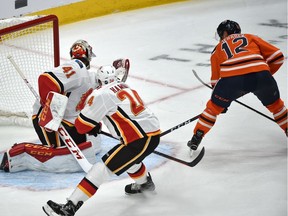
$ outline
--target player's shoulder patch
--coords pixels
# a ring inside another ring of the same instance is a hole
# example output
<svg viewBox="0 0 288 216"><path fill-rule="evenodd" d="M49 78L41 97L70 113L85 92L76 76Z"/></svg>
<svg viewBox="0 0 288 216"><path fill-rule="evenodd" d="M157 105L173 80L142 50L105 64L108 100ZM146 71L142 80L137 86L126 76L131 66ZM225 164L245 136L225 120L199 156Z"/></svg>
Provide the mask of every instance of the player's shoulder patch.
<svg viewBox="0 0 288 216"><path fill-rule="evenodd" d="M78 64L81 69L84 67L84 64L82 63L83 62L77 59L73 60Z"/></svg>

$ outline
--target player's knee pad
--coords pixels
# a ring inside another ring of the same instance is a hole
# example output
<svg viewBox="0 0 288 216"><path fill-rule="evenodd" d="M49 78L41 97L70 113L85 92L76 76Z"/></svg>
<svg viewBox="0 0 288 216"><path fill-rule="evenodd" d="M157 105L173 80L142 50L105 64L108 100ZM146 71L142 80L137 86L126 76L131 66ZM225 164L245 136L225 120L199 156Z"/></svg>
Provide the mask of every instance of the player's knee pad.
<svg viewBox="0 0 288 216"><path fill-rule="evenodd" d="M100 162L94 164L87 174L86 176L86 180L87 179L91 182L96 186L99 188L101 184L108 180L109 177L113 175L113 174L104 163Z"/></svg>
<svg viewBox="0 0 288 216"><path fill-rule="evenodd" d="M207 112L212 115L215 116L220 115L218 114L222 113L225 108L223 107L221 107L217 105L210 100L209 100L206 105L206 112Z"/></svg>

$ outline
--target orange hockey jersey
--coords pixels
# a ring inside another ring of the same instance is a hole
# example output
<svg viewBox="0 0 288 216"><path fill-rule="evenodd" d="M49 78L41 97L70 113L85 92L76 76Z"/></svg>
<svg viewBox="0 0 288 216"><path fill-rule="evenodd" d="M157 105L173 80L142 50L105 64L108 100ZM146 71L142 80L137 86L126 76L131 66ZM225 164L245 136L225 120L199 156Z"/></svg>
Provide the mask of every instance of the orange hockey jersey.
<svg viewBox="0 0 288 216"><path fill-rule="evenodd" d="M282 52L276 47L267 42L255 35L249 34L232 34L220 41L213 51L210 59L211 63L211 85L214 86L219 79L223 77L227 77L240 75L268 70L272 75L276 72L284 62L284 57Z"/></svg>

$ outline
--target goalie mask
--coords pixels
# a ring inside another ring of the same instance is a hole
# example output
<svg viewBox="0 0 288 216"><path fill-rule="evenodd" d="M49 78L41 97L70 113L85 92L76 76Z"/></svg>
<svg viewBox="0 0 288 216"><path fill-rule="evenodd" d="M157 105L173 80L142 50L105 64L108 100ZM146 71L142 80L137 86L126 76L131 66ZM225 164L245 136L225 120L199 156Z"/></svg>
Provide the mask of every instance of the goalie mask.
<svg viewBox="0 0 288 216"><path fill-rule="evenodd" d="M101 66L97 71L97 78L100 85L106 85L110 83L118 81L117 80L117 73L115 67L110 65L106 65L108 66Z"/></svg>
<svg viewBox="0 0 288 216"><path fill-rule="evenodd" d="M86 66L87 69L91 68L90 67L90 62L92 59L92 57L96 57L97 56L93 53L92 48L88 43L87 41L83 40L76 40L78 41L74 42L70 49L70 55L71 59L78 59L82 61Z"/></svg>
<svg viewBox="0 0 288 216"><path fill-rule="evenodd" d="M224 20L226 21L221 22L217 28L217 33L221 40L223 39L224 32L226 31L229 34L227 35L241 33L241 29L238 23L234 21L228 20Z"/></svg>

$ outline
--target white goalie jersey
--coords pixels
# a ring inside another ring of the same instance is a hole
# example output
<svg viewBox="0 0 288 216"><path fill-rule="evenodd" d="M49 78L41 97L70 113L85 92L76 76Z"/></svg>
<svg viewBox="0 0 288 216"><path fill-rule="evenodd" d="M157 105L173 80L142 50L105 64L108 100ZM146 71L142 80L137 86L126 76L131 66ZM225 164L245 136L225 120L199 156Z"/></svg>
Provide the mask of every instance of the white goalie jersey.
<svg viewBox="0 0 288 216"><path fill-rule="evenodd" d="M89 72L84 64L79 60L75 59L65 63L49 72L42 73L38 79L39 87L39 94L41 99L41 103L45 105L46 98L50 90L65 95L69 98L68 102L63 119L69 122L74 123L75 119L81 110L77 110L77 104L79 103L81 96L91 88L96 88L97 84L94 72ZM35 101L34 110L33 109L34 115L38 113L40 106L39 101Z"/></svg>
<svg viewBox="0 0 288 216"><path fill-rule="evenodd" d="M85 133L93 129L96 124L103 120L103 121L113 136L121 139L126 144L132 142L145 136L155 135L160 133L160 126L157 118L144 104L142 100L136 91L132 89L126 84L122 82L115 82L99 87L93 91L91 95L87 98L85 106L78 117L75 122L75 126L80 133Z"/></svg>

